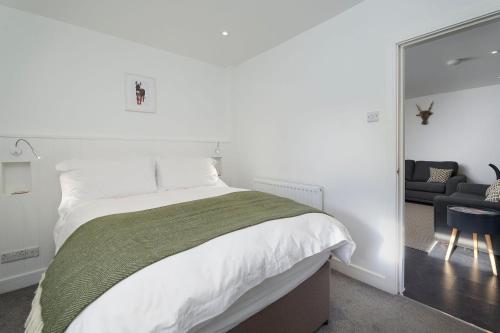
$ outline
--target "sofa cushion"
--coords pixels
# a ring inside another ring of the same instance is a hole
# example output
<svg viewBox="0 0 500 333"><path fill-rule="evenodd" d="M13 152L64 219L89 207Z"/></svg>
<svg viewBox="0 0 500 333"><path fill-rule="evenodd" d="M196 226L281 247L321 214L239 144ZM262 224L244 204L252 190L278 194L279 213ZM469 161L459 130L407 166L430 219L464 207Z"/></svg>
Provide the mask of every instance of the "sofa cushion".
<svg viewBox="0 0 500 333"><path fill-rule="evenodd" d="M497 180L497 181L487 188L485 194L487 198L490 195L491 191L498 187L500 187L500 180Z"/></svg>
<svg viewBox="0 0 500 333"><path fill-rule="evenodd" d="M409 181L412 180L413 175L415 166L415 161L413 160L405 160L405 179Z"/></svg>
<svg viewBox="0 0 500 333"><path fill-rule="evenodd" d="M427 182L438 183L446 183L451 176L454 170L450 169L442 169L430 167L430 176Z"/></svg>
<svg viewBox="0 0 500 333"><path fill-rule="evenodd" d="M446 189L446 184L444 183L437 183L421 182L407 181L406 184L406 189L416 191L426 192L439 193L444 193Z"/></svg>
<svg viewBox="0 0 500 333"><path fill-rule="evenodd" d="M489 185L481 184L464 183L460 183L457 187L457 191L459 192L473 194L484 197L486 192Z"/></svg>
<svg viewBox="0 0 500 333"><path fill-rule="evenodd" d="M486 192L486 196L485 200L491 202L500 202L500 180L497 180L494 184L489 187L488 188Z"/></svg>
<svg viewBox="0 0 500 333"><path fill-rule="evenodd" d="M450 197L454 199L461 200L475 200L484 201L485 197L484 195L479 195L471 193L458 192L454 192Z"/></svg>
<svg viewBox="0 0 500 333"><path fill-rule="evenodd" d="M430 167L436 168L443 169L452 169L453 171L452 176L457 175L458 169L458 163L449 161L447 162L420 161L419 161L415 161L415 168L412 180L415 181L425 182L429 179L430 175Z"/></svg>
<svg viewBox="0 0 500 333"><path fill-rule="evenodd" d="M437 196L441 196L444 194L440 193L436 193L419 191L415 191L406 189L405 194L405 200L410 202L414 202L432 204L435 197Z"/></svg>

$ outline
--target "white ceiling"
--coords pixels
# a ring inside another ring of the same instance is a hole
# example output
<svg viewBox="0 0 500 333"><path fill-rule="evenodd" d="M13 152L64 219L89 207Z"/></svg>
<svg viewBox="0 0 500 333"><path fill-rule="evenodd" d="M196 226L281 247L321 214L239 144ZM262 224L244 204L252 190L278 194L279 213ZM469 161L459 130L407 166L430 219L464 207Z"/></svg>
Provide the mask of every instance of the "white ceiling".
<svg viewBox="0 0 500 333"><path fill-rule="evenodd" d="M495 55L490 55L489 50L500 50L500 19L468 30L462 31L434 40L408 48L405 57L405 88L406 98L410 98L479 87L491 85L500 84L500 52ZM447 66L445 62L455 58L468 58L457 66Z"/></svg>
<svg viewBox="0 0 500 333"><path fill-rule="evenodd" d="M240 63L297 35L361 2L363 0L151 0L147 1L133 0L0 0L0 4L30 12L126 39L200 60L206 62L221 65L232 65ZM220 35L223 30L227 30L231 35L225 38Z"/></svg>

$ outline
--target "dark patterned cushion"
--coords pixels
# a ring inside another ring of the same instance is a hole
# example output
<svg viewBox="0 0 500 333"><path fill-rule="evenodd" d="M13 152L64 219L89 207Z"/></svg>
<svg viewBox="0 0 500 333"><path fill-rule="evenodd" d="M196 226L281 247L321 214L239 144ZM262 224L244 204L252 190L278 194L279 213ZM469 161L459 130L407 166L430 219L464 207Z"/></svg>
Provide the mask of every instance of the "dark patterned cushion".
<svg viewBox="0 0 500 333"><path fill-rule="evenodd" d="M451 176L453 172L453 169L446 169L432 168L431 166L430 171L430 176L427 182L434 183L446 183L447 181Z"/></svg>
<svg viewBox="0 0 500 333"><path fill-rule="evenodd" d="M500 180L497 180L496 182L489 187L488 188L486 192L486 196L485 201L494 202L500 202Z"/></svg>

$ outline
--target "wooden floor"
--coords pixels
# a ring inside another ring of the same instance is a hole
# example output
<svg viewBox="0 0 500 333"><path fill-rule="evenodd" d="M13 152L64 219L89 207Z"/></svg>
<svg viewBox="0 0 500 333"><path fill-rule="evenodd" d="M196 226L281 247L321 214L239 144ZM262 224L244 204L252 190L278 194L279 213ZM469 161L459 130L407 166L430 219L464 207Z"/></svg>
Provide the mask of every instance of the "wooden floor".
<svg viewBox="0 0 500 333"><path fill-rule="evenodd" d="M444 260L446 253L446 244L438 243L429 254L425 252L406 247L405 268L405 296L435 308L480 327L495 332L500 332L500 279L492 275L489 259L487 254L480 252L478 261L474 262L472 250L458 248L452 253L449 263ZM500 262L497 255L497 264Z"/></svg>

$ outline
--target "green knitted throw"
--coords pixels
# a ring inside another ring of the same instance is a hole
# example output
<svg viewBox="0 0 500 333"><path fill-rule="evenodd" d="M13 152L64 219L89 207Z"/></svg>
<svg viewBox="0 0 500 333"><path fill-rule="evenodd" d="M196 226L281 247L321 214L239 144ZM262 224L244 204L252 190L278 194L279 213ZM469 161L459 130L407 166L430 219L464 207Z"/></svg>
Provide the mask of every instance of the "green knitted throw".
<svg viewBox="0 0 500 333"><path fill-rule="evenodd" d="M245 191L142 211L111 215L97 218L83 225L68 238L55 257L45 274L33 303L33 308L27 323L27 332L64 332L71 323L85 308L117 283L143 268L171 255L190 249L222 235L267 221L321 211L312 208L287 199L264 193L252 191Z"/></svg>

